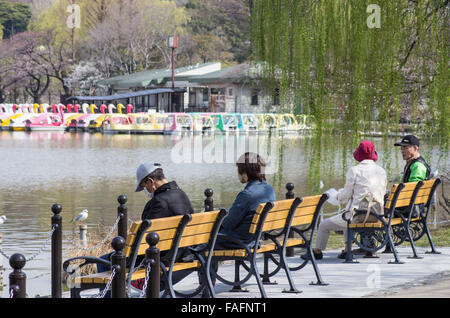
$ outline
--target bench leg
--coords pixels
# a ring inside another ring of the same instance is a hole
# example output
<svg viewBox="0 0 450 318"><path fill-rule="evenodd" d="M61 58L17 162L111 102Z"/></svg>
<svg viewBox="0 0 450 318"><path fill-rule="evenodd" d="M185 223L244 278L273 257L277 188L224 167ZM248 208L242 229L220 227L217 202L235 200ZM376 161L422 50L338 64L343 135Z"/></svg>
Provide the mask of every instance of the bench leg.
<svg viewBox="0 0 450 318"><path fill-rule="evenodd" d="M428 240L429 240L430 246L432 250L431 251L427 251L426 254L441 254L441 252L438 252L435 248L428 225L426 220L425 218L424 225Z"/></svg>
<svg viewBox="0 0 450 318"><path fill-rule="evenodd" d="M237 260L235 262L235 282L239 282L240 281L240 277L239 270L240 262L241 261ZM239 284L235 284L230 291L231 292L248 292L248 290L243 290Z"/></svg>
<svg viewBox="0 0 450 318"><path fill-rule="evenodd" d="M312 282L308 285L326 286L330 284L324 282L321 277L316 260L315 259L313 250L311 244L310 240L307 244L311 262L316 275L317 281L316 283Z"/></svg>
<svg viewBox="0 0 450 318"><path fill-rule="evenodd" d="M413 239L411 235L411 233L409 227L409 222L407 222L406 226L405 224L407 234L410 242L411 247L413 252L413 256L406 257L409 259L421 259L424 257L419 257L417 254L417 253Z"/></svg>
<svg viewBox="0 0 450 318"><path fill-rule="evenodd" d="M261 295L261 298L267 298L267 297L259 272L257 268L256 259L256 252L255 254L252 258L251 263L251 269L257 281L258 287L260 291Z"/></svg>
<svg viewBox="0 0 450 318"><path fill-rule="evenodd" d="M83 290L79 288L71 288L70 291L70 298L81 298L80 292Z"/></svg>
<svg viewBox="0 0 450 318"><path fill-rule="evenodd" d="M211 278L211 267L212 265L210 260L208 260L204 269L206 266L206 273L201 272L203 273L202 274L206 276L206 282L207 286L205 286L205 290L206 288L209 292L209 295L206 295L212 298L216 298L215 290L214 289L214 285ZM213 270L216 270L218 263L216 266L216 263Z"/></svg>
<svg viewBox="0 0 450 318"><path fill-rule="evenodd" d="M395 261L391 261L387 262L390 264L402 264L405 262L401 262L399 259L397 251L392 240L392 238L390 234L390 231L387 231L387 235L388 243L387 243L390 247L394 255Z"/></svg>
<svg viewBox="0 0 450 318"><path fill-rule="evenodd" d="M283 290L283 293L302 293L302 291L298 290L295 286L293 279L290 272L289 267L286 261L286 252L287 251L283 250L280 256L280 261L281 265L285 271L290 287L290 289L288 290Z"/></svg>
<svg viewBox="0 0 450 318"><path fill-rule="evenodd" d="M360 263L357 261L353 260L353 257L351 249L352 248L353 234L353 230L348 227L347 230L347 243L346 241L347 249L346 258L344 262L345 263Z"/></svg>
<svg viewBox="0 0 450 318"><path fill-rule="evenodd" d="M262 281L264 285L277 285L277 283L276 281L272 282L270 281L269 270L269 257L267 253L264 253L264 272L262 276Z"/></svg>

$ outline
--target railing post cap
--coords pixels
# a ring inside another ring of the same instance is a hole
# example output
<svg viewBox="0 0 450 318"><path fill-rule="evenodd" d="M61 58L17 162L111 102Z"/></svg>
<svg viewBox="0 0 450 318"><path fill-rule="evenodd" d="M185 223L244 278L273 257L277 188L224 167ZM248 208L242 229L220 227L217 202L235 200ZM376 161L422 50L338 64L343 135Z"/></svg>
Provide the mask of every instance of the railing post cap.
<svg viewBox="0 0 450 318"><path fill-rule="evenodd" d="M209 188L204 191L205 196L210 197L213 195L213 190Z"/></svg>
<svg viewBox="0 0 450 318"><path fill-rule="evenodd" d="M125 246L125 239L123 237L119 236L118 236L114 238L111 243L112 248L117 252L123 250L123 249Z"/></svg>
<svg viewBox="0 0 450 318"><path fill-rule="evenodd" d="M127 202L127 196L123 194L121 195L119 195L117 200L118 200L119 203L123 205L124 204Z"/></svg>
<svg viewBox="0 0 450 318"><path fill-rule="evenodd" d="M16 253L11 256L9 262L10 266L15 270L20 270L24 267L26 263L26 259L25 258L22 254Z"/></svg>
<svg viewBox="0 0 450 318"><path fill-rule="evenodd" d="M294 188L294 184L292 183L288 183L286 184L286 188L288 191L292 191Z"/></svg>
<svg viewBox="0 0 450 318"><path fill-rule="evenodd" d="M155 232L149 232L146 237L146 241L149 246L156 246L158 244L159 240L160 239L158 234Z"/></svg>
<svg viewBox="0 0 450 318"><path fill-rule="evenodd" d="M53 204L51 208L52 212L56 215L56 214L60 214L62 210L62 205L60 204L54 203L56 204Z"/></svg>

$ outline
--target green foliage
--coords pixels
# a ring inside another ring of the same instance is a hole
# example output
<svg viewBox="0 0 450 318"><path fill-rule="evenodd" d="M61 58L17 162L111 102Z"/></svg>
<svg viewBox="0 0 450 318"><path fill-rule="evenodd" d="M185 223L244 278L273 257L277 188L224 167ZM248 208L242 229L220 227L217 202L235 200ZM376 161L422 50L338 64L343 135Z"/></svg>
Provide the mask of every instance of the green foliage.
<svg viewBox="0 0 450 318"><path fill-rule="evenodd" d="M207 37L217 44L210 47L209 53L214 60L215 55L213 51L218 48L217 43L221 42L221 49L231 53L223 55L239 63L248 60L250 53L249 41L250 23L250 9L246 1L238 0L216 1L218 0L189 0L186 4L186 10L191 17L188 26L190 33L194 35L199 39L202 37Z"/></svg>
<svg viewBox="0 0 450 318"><path fill-rule="evenodd" d="M28 25L31 18L31 10L29 5L23 3L15 2L4 1L0 1L0 39L5 38L9 38L12 34L20 33L27 30Z"/></svg>
<svg viewBox="0 0 450 318"><path fill-rule="evenodd" d="M368 0L319 0L315 1L301 0L254 0L251 35L254 59L264 62L266 75L270 79L277 75L284 99L298 109L299 104L304 112L315 115L321 128L329 129L336 127L355 132L368 130L378 122L376 126L385 131L398 130L400 118L406 118L423 131L429 128L437 129L440 135L448 139L449 132L448 89L448 0L397 1L385 0L375 1L379 8L379 27L373 24L377 16L368 6L375 2Z"/></svg>

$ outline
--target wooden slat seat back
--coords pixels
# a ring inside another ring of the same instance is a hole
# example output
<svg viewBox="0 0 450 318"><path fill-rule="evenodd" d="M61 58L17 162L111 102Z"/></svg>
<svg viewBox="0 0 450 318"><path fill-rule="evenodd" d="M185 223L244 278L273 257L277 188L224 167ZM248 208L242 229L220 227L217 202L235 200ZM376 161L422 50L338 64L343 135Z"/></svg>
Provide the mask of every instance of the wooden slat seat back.
<svg viewBox="0 0 450 318"><path fill-rule="evenodd" d="M433 179L429 180L423 181L423 185L418 192L416 197L415 204L429 204L431 200L435 190L437 186L440 182L440 179Z"/></svg>
<svg viewBox="0 0 450 318"><path fill-rule="evenodd" d="M271 210L268 212L262 225L262 232L266 232L285 228L287 220L291 207L295 200L299 201L301 199L289 199L285 200L275 201ZM257 230L261 220L260 218L265 206L265 203L259 205L254 215L251 226L249 232L255 234Z"/></svg>
<svg viewBox="0 0 450 318"><path fill-rule="evenodd" d="M403 183L404 187L399 194L396 202L395 203L395 208L398 208L407 207L411 204L411 200L413 196L417 186L419 182L411 182L407 183ZM394 184L390 192L387 200L385 204L385 209L390 209L391 207L395 192L398 188L398 184Z"/></svg>
<svg viewBox="0 0 450 318"><path fill-rule="evenodd" d="M214 211L210 212L198 213L189 215L190 220L185 227L182 233L180 240L179 247L184 247L207 243L210 238L211 231L219 215L219 211ZM150 220L150 225L145 232L144 237L150 232L154 232L158 234L160 239L157 247L161 252L170 250L172 248L177 231L184 216L175 216L172 217ZM143 255L148 246L145 240L142 239L137 251L137 255ZM130 250L135 238L132 234L129 234L126 245ZM133 233L134 227L138 227L141 225L142 221L133 223L130 232Z"/></svg>
<svg viewBox="0 0 450 318"><path fill-rule="evenodd" d="M303 197L301 202L298 206L293 217L291 224L292 227L313 224L315 217L317 217L320 211L321 207L326 200L326 198L322 199L323 195L318 195L314 196Z"/></svg>
<svg viewBox="0 0 450 318"><path fill-rule="evenodd" d="M393 217L393 213L395 208L405 207L409 206L418 182L413 182L411 183L406 183L394 184L391 189L388 196L384 206L385 216ZM354 229L363 228L383 228L386 226L380 221L375 222L356 223L349 224L349 227ZM395 224L401 222L401 220L391 219L392 224Z"/></svg>

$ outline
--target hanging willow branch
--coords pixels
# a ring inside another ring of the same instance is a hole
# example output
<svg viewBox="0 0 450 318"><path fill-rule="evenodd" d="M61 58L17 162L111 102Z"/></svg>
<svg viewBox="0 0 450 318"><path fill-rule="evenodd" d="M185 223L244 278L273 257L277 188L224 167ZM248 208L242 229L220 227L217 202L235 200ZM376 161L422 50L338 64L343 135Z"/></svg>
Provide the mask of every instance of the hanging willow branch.
<svg viewBox="0 0 450 318"><path fill-rule="evenodd" d="M355 131L371 127L365 123L376 122L386 130L398 127L400 118L409 120L413 123L431 126L446 141L449 136L448 88L449 0L313 0L253 0L252 23L253 58L262 63L267 85L279 85L284 105L283 110L313 114L317 118L319 127L323 129L337 127ZM368 6L374 3L379 7L379 28L369 24L367 20L376 19L376 12L368 10Z"/></svg>

